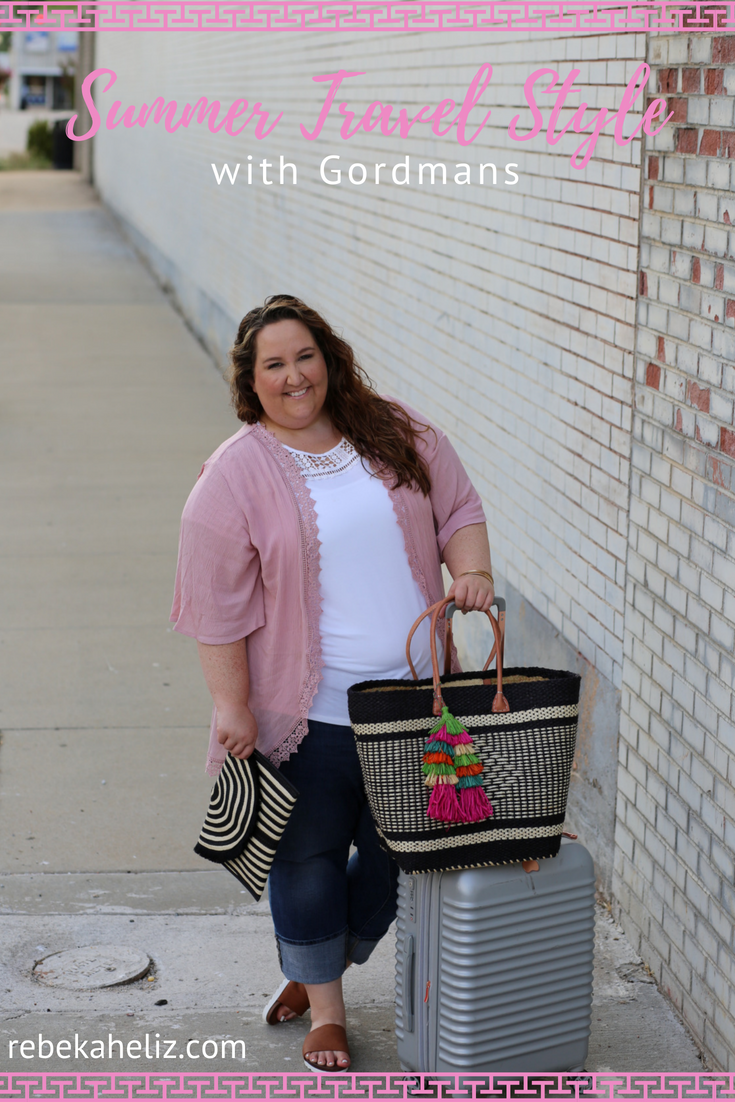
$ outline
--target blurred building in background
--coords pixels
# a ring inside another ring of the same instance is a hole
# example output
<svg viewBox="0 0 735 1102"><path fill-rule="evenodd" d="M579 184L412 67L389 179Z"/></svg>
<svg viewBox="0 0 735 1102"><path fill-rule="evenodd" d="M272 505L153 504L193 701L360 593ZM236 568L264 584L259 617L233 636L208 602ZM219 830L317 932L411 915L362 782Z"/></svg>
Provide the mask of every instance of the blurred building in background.
<svg viewBox="0 0 735 1102"><path fill-rule="evenodd" d="M35 30L12 32L8 62L10 72L9 87L10 109L24 109L67 110L73 106L74 92L74 80L77 62L79 34L75 31L52 31Z"/></svg>

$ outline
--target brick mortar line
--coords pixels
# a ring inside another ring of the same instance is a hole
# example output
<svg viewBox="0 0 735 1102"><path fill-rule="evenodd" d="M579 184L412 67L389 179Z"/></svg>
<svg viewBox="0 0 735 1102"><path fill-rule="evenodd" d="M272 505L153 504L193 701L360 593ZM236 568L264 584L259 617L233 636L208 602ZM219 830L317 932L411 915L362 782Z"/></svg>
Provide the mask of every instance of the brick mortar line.
<svg viewBox="0 0 735 1102"><path fill-rule="evenodd" d="M631 657L630 661L634 664L637 671L650 685L654 687L684 713L685 711L669 691L663 688L653 676L640 669ZM732 687L718 675L712 672L697 659L672 639L671 643L684 655L697 665L707 676L713 678L727 689ZM658 660L658 662L673 674L682 679L682 675L662 656L658 654L646 645L645 641L634 636L639 645ZM638 700L653 714L660 716L659 712L655 711L640 695L628 681L623 683L632 696ZM641 617L661 634L661 629L643 611L633 604L633 606ZM691 627L700 636L706 634L702 632L701 628L696 628L683 616L676 617L684 624ZM711 763L693 747L690 752L697 755L704 765L711 769ZM711 703L710 706L729 722L732 718ZM727 749L726 745L721 738L708 732L708 737L712 738ZM707 697L694 688L693 692L705 702L709 704ZM636 726L639 726L628 710L626 714L632 719ZM686 712L694 722L698 722L692 713ZM658 746L659 751L669 754L662 747ZM635 585L642 586L642 583L635 582ZM643 586L646 592L650 593L650 590ZM646 733L651 737L650 731Z"/></svg>
<svg viewBox="0 0 735 1102"><path fill-rule="evenodd" d="M712 895L692 865L685 863L680 852L674 851L656 825L651 822L636 803L628 797L624 796L625 804L632 808L644 821L645 826L654 832L656 839L677 864L684 867L686 874L690 876L702 894L711 899L719 912L725 916L729 914L727 903L723 900ZM708 917L700 912L695 911L697 920L707 925L719 947L724 940ZM638 839L628 823L624 821L620 824L627 829L637 847L639 844L656 865L658 863L645 843ZM657 805L681 833L684 838L690 841L689 828L685 831L672 816L668 815L665 808ZM704 832L712 836L711 830L700 816L690 811L693 816ZM688 903L686 892L673 881L673 890L678 893L683 902ZM647 882L651 890L661 902L665 904L665 900L651 882ZM629 773L635 784L647 795L651 794ZM722 974L720 967L715 958L708 957L715 968ZM685 930L691 934L692 930L683 925L674 912L673 916ZM671 882L671 874L666 874L662 864L661 871L665 873L667 879ZM673 908L665 907L665 910L673 912ZM707 956L706 951L700 947L700 951ZM706 858L708 864L712 864L711 859ZM649 916L656 922L654 915Z"/></svg>
<svg viewBox="0 0 735 1102"><path fill-rule="evenodd" d="M652 334L665 339L669 344L679 348L691 349L699 355L703 355L713 360L729 364L728 356L708 350L674 336L669 336L665 333L648 325L640 327ZM729 392L725 387L710 383L700 375L687 374L687 369L679 367L655 356L648 356L637 349L634 355L637 360L652 362L668 370L685 374L690 381L700 380L706 384L706 388L731 394L735 401L735 390ZM704 320L695 315L695 320ZM720 325L724 323L713 322L713 324ZM654 304L658 304L658 300L653 300ZM733 328L726 326L727 331ZM647 388L651 390L656 390L656 388ZM655 392L664 395L661 391Z"/></svg>
<svg viewBox="0 0 735 1102"><path fill-rule="evenodd" d="M723 230L727 233L735 229L735 217L732 224L715 222L702 216L661 210L657 208L646 207L642 212L641 220L645 214L658 218L674 220L698 228L711 228ZM644 235L642 244L666 248L679 252L694 253L704 251L695 246L677 245ZM713 189L707 189L709 194L733 196L734 192L724 189ZM683 190L690 190L699 194L704 190L696 185L684 185L675 185ZM735 197L732 203L735 215ZM735 258L725 255L724 260ZM674 185L662 185L668 187L673 189ZM709 256L715 255L710 252Z"/></svg>
<svg viewBox="0 0 735 1102"><path fill-rule="evenodd" d="M558 400L576 408L580 408L601 423L620 430L620 427L592 410L567 397L560 392L552 389L540 380L534 380L534 386L542 390L547 394L555 396ZM633 409L632 405L611 393L600 389L593 382L583 380L578 377L562 370L560 373L562 378L571 380L584 389L600 395L607 400L616 404L625 409ZM595 361L577 353L573 353L559 345L553 346L586 363L595 365ZM488 379L482 367L476 367L470 363L466 368L483 378ZM513 394L517 393L512 388L493 378L493 385ZM629 456L613 448L595 441L602 448L627 459ZM631 378L609 368L604 368L612 377L630 380ZM559 370L551 365L534 357L529 357L549 370ZM526 401L536 409L545 410L549 407L543 405L537 405L535 401L527 398ZM609 347L616 347L613 343L602 338L592 337ZM499 338L492 338L500 345L512 349L511 345ZM532 317L542 317L547 316L535 311L529 311ZM441 387L446 392L456 398L452 391L445 387ZM513 369L503 361L503 367L508 370ZM586 335L582 329L574 331ZM552 438L547 434L543 434L545 439ZM520 331L522 327L513 327Z"/></svg>
<svg viewBox="0 0 735 1102"><path fill-rule="evenodd" d="M665 598L661 598L648 585L635 578L631 578L632 584L648 594L654 603L669 611L672 617L691 627L695 634L706 638L717 652L728 658L730 653L724 644L714 643L709 631L705 631L685 614L679 612L666 603ZM706 601L698 594L688 589L684 582L668 573L664 566L650 561L636 547L632 551L645 566L651 566L665 578L670 580L690 597L706 606ZM664 631L631 599L630 603L643 618L652 624L660 634L665 635ZM632 525L636 530L645 534L659 546L667 546L638 525ZM710 615L715 615L726 624L730 622L723 611L709 608ZM725 585L714 576L703 570L702 572L716 585L726 589ZM691 658L695 660L672 636L671 643ZM697 663L709 674L721 680L720 675L714 673L697 659ZM732 692L732 688L726 681L722 683ZM733 596L732 592L728 589L728 595Z"/></svg>
<svg viewBox="0 0 735 1102"><path fill-rule="evenodd" d="M694 929L684 925L671 907L667 905L666 900L655 887L652 882L647 882L650 890L658 901L662 903L664 912L669 912L683 931L693 937ZM729 978L722 970L716 958L712 957L703 947L697 946L721 977L729 984ZM708 928L714 940L720 945L722 940L715 927L707 917L697 912L698 921L704 923ZM685 865L686 874L690 875L701 892L711 897L711 893L708 891L690 865ZM677 863L681 863L681 855L671 848L653 826L657 838L668 853ZM635 835L629 826L625 823L635 845L640 845L649 858L657 864L656 860L648 849L645 843L640 841ZM687 900L686 893L675 884L674 889L685 904ZM629 806L633 807L644 819L647 824L651 823L631 801L627 801ZM657 920L653 914L649 916L665 934L663 926ZM726 904L720 902L718 909L726 914ZM622 855L628 860L627 855ZM697 974L693 968L693 974ZM682 949L677 950L683 953ZM666 940L670 940L667 936Z"/></svg>
<svg viewBox="0 0 735 1102"><path fill-rule="evenodd" d="M690 875L702 894L713 900L719 912L727 916L728 912L726 902L713 896L691 865L684 863L681 854L674 850L635 803L627 797L623 797L627 805L635 810L641 817L646 825L652 829L657 840L678 865L683 865L686 873ZM692 935L694 930L684 925L671 908L667 906L665 898L661 895L652 882L647 881L648 888L664 906L664 910L670 912L683 930ZM718 945L722 945L724 940L708 917L696 910L696 919L708 927ZM630 836L635 846L641 846L649 858L657 864L656 860L644 842L639 840L627 822L619 820ZM659 866L664 873L676 892L685 904L688 902L686 892L679 887L669 874L665 873L663 866ZM706 951L700 946L700 951L705 954L719 973L729 982L729 978L725 976L716 960L709 956ZM685 839L690 840L688 831L684 831L675 820L671 819ZM711 832L699 815L695 817L707 834ZM657 925L660 929L664 929L651 913L649 916ZM620 853L624 859L630 861L629 857L624 853ZM636 866L631 862L632 868L637 871Z"/></svg>
<svg viewBox="0 0 735 1102"><path fill-rule="evenodd" d="M714 458L729 465L735 465L735 458L722 451L721 447L714 448L707 445L693 437L689 437L671 425L665 425L636 407L635 413L640 417L642 421L661 430L676 433L677 437L698 447L704 456ZM730 427L723 424L710 414L706 414L696 407L663 394L658 391L654 391L660 398L670 403L673 407L677 407L687 411L707 416L712 424L727 429ZM676 460L664 455L660 456L672 465L685 471L689 475L697 478L708 485L714 485L718 491L735 493L705 477L701 476L690 470ZM636 443L644 443L639 438L634 438Z"/></svg>
<svg viewBox="0 0 735 1102"><path fill-rule="evenodd" d="M581 409L598 423L617 430L622 433L626 431L592 410L551 389L543 381L536 381L535 386L546 394L555 398L572 409ZM575 428L573 422L563 420L563 424L591 441L603 451L616 456L628 463L630 459L630 453L621 452L611 445L605 444L586 434L583 430ZM623 400L597 388L590 383L582 382L577 376L565 375L564 377L574 380L578 385L617 404L623 409L631 408ZM625 479L613 476L602 467L597 466L568 444L558 445L569 454L577 456L596 470L603 471L613 482L622 483ZM501 380L492 379L493 389L502 391L508 394L516 394L513 388ZM454 401L447 408L451 410L458 400L455 393L446 386L436 383L437 388ZM481 367L468 363L467 371L486 381L487 376ZM535 410L546 411L549 405L529 400L528 404ZM503 427L504 422L487 416L486 420L489 427ZM524 447L528 447L542 458L547 457L532 445L524 443ZM546 433L540 433L541 441L554 439ZM512 370L511 366L503 362L504 372ZM509 431L506 426L504 431L515 439L520 439ZM502 340L497 339L497 343L509 348ZM551 370L551 365L543 365ZM478 435L484 435L477 429Z"/></svg>
<svg viewBox="0 0 735 1102"><path fill-rule="evenodd" d="M610 582L615 588L624 592L624 583L619 583L600 570L595 564L588 560L562 537L556 535L559 542L573 552L574 556L582 561L589 569L593 570L596 574ZM607 547L600 544L592 537L585 533L579 533L595 547L603 551L613 559L616 564L624 564L625 560L621 559ZM614 611L618 615L624 615L614 606L609 604L604 598L600 598L588 584L584 583L574 575L581 589L588 591ZM614 630L606 627L591 611L585 610L589 616L600 624L616 638L622 640L623 636L618 636ZM541 548L541 544L531 535L524 533L527 539L533 546ZM578 598L570 596L570 601ZM568 569L566 573L572 573ZM579 528L574 530L580 532ZM606 526L606 530L611 530ZM600 520L598 523L603 524Z"/></svg>
<svg viewBox="0 0 735 1102"><path fill-rule="evenodd" d="M545 250L556 255L571 257L584 263L593 263L616 273L634 273L634 269L613 264L606 260L585 256L570 248L546 246ZM626 249L635 249L633 244L621 241L617 238L567 225L563 223L551 223L554 228L584 235L592 240L609 242ZM549 273L583 285L596 287L600 285L574 276L564 275L555 269L541 263L533 266L539 271ZM520 237L514 234L491 230L498 238L529 245L533 244L531 237ZM517 219L524 224L546 227L549 223L519 214ZM438 234L424 227L420 227L442 241L454 245L457 241L448 233ZM487 268L482 266L478 259L477 264L465 260L462 265L487 275ZM372 242L375 236L371 226L360 224L365 233L364 242ZM640 220L626 215L618 215L607 212L602 212L608 216L626 220L632 223ZM447 254L431 249L438 257L455 259L454 253ZM637 296L619 293L620 299L634 301ZM403 259L403 253L386 249L387 254ZM336 222L327 224L329 228L337 232L339 228ZM476 224L468 220L464 225L476 227ZM576 207L574 209L594 210L596 208ZM478 252L482 250L482 245L473 245ZM394 223L400 224L399 218L393 218ZM474 289L477 284L468 284ZM609 293L616 293L605 289Z"/></svg>
<svg viewBox="0 0 735 1102"><path fill-rule="evenodd" d="M662 308L676 312L678 316L682 316L694 321L715 326L721 326L727 331L733 332L733 326L729 325L723 321L717 321L713 318L693 313L680 306L667 303L659 299L652 299L648 296L640 296L639 301L646 301ZM676 345L695 349L700 353L711 356L712 358L727 362L728 356L705 349L698 345L673 336L667 336L667 332L657 329L652 325L646 324L640 327L658 336L662 336L671 343ZM649 357L650 361L655 362L671 370L683 370L655 357ZM722 294L724 298L728 299L728 292L713 290L714 294ZM717 387L712 384L713 389L723 389ZM689 286L688 282L680 284ZM687 377L693 380L693 375ZM706 292L711 289L705 287ZM733 293L733 300L735 300L735 293ZM699 284L690 284L695 287ZM640 352L635 354L640 357Z"/></svg>
<svg viewBox="0 0 735 1102"><path fill-rule="evenodd" d="M625 248L635 248L631 243L621 242L618 238L575 227L568 227L563 223L550 222L518 212L519 213L509 215L518 219L519 224L529 224L544 226L550 225L566 229L570 228L575 232L582 233L591 238L609 241ZM604 217L613 218L636 224L640 219L632 214L602 210L595 204L590 205L574 203L569 206L575 210L588 210ZM419 212L426 215L426 226L422 225L420 221L412 223L416 226L423 228L442 239L454 242L455 238L448 233L437 234L434 228L434 212ZM319 208L321 204L315 204L314 213L325 215L319 220L323 226L332 226L339 232L340 223L336 216L331 216ZM521 193L501 192L511 198L528 199L534 202L546 202L551 210L557 205L555 200L540 198L531 195L525 196ZM628 191L615 186L596 183L588 185L592 189L604 186L608 190L630 196L636 194L632 190ZM495 230L492 230L500 237L509 237L513 240L526 241L532 243L530 238L525 238ZM468 198L468 204L484 211L489 209L479 202L473 202ZM476 229L476 223L470 219L464 220L459 218L461 224ZM561 250L547 245L547 251L560 251L575 256L580 255L569 250ZM414 205L407 204L400 209L416 213ZM321 191L314 191L308 186L302 189L314 195L321 195ZM350 213L354 215L362 214L359 207L352 207ZM359 223L372 232L372 219L369 225L363 221ZM395 215L390 221L403 224L403 220ZM381 202L394 206L390 199L386 196ZM455 220L447 214L446 218L447 224L453 224ZM627 167L640 170L641 164ZM412 190L414 194L419 189L417 184ZM431 195L431 192L425 191L421 194ZM446 192L437 192L438 195L446 195ZM559 183L569 182L560 178ZM429 230L429 221L433 226ZM533 178L546 179L540 176Z"/></svg>
<svg viewBox="0 0 735 1102"><path fill-rule="evenodd" d="M729 233L735 231L735 193L722 189L722 193L732 197L733 213L733 224L714 222L703 217L670 211L664 211L648 207L642 212L642 216L647 214L660 218L667 218L701 228L714 228ZM704 252L695 246L675 245L645 235L642 239L642 243L671 249L673 251L691 253ZM691 190L698 193L703 190L695 185L677 185L683 190ZM728 254L723 257L723 262L730 260L735 260L735 257ZM720 194L720 189L708 189L713 194ZM709 257L717 254L708 253Z"/></svg>
<svg viewBox="0 0 735 1102"><path fill-rule="evenodd" d="M733 330L733 326L729 326L723 321L717 321L713 318L694 313L677 304L668 303L664 300L645 295L639 295L638 300L669 310L675 310L677 314L692 320L714 325L722 326L729 330ZM663 337L673 344L693 348L705 354L706 350L690 341L684 340L676 336L667 336L666 332L658 329L653 325L646 323L640 327ZM727 292L722 289L712 288L666 275L662 277L671 280L682 286L701 287L706 294L711 291L713 295L721 295L725 300L731 295L735 300L735 292ZM715 352L714 357L727 362L728 357L721 354L718 356ZM674 367L664 361L658 361L665 366ZM653 275L661 275L654 272Z"/></svg>
<svg viewBox="0 0 735 1102"><path fill-rule="evenodd" d="M655 833L657 839L663 847L677 862L682 863L682 858L681 854L674 850L666 839L658 830L657 825L650 820L641 809L641 808L627 797L624 796L625 801L636 810ZM713 896L695 870L690 865L685 863L685 868L688 875L691 875L693 879L702 892L712 899L714 903L719 905L719 909L727 914L727 905L725 901ZM698 813L688 807L688 812L702 825L704 832L712 835L711 829L707 825ZM715 929L706 917L697 912L697 918L701 921L706 922L715 935L715 939L721 944L721 938L716 933ZM635 777L630 771L626 769L631 777L636 788L640 788L646 795L650 795L647 788L639 781ZM656 777L664 780L663 776L655 770L651 770L651 766L637 753L638 758L647 769L652 771ZM716 960L709 956L706 951L700 947L700 950L707 956L718 971L721 971L720 967ZM686 894L678 885L674 884L674 891L677 891L683 900L687 900ZM667 809L660 804L656 804L656 809L661 811L667 815ZM634 837L635 843L643 846L647 853L651 856L650 852L646 848L645 843L641 843L638 839ZM684 831L675 820L671 819L675 824L676 831ZM658 894L653 884L649 882L650 889ZM689 839L689 830L683 836ZM672 764L676 765L675 761L671 757ZM701 790L704 795L706 790ZM679 796L678 791L675 795Z"/></svg>
<svg viewBox="0 0 735 1102"><path fill-rule="evenodd" d="M671 912L679 926L692 937L694 931L683 924L679 918L666 903L666 899L660 893L651 881L646 881L647 888L663 906L663 910ZM621 824L626 830L635 846L641 846L648 857L656 863L655 859L644 843L637 838L628 823L622 821ZM715 926L700 912L696 912L698 920L706 925L712 933L714 940L720 945L723 941L722 937L717 931ZM704 895L712 897L689 865L685 865L686 872L691 875L697 886ZM655 835L666 848L667 852L673 857L676 863L681 863L681 855L672 850L668 844L664 843L660 834ZM688 903L686 893L673 881L673 890L677 893L684 903ZM638 872L636 866L627 854L621 852L622 859L629 862L633 871ZM663 931L663 928L652 912L648 917L655 922L657 927ZM631 801L627 800L627 804L640 814L639 809ZM719 972L721 968L712 958L708 957ZM672 881L670 874L666 874L667 880ZM718 909L727 912L722 904ZM672 942L679 953L683 952ZM647 824L651 822L641 815ZM706 951L700 947L701 952L706 955ZM677 982L682 983L680 977ZM686 833L683 837L689 837ZM693 974L697 975L693 968ZM724 977L729 981L728 977Z"/></svg>
<svg viewBox="0 0 735 1102"><path fill-rule="evenodd" d="M626 655L626 659L633 663L639 674L647 680L650 686L654 687L668 700L691 718L693 722L697 723L696 717L681 706L671 692L665 689L650 675L641 670L635 663L633 659ZM662 656L653 651L641 640L635 637L639 645L643 648L663 666L674 675L683 680L682 674L678 671ZM697 664L701 670L705 671L708 676L712 677L727 689L728 685L717 675L708 670L698 659L694 658L685 650L674 642L678 650ZM629 681L624 680L623 685L630 694L638 700L653 714L660 715L640 695ZM637 613L661 634L661 630L646 615L643 611L635 606ZM708 736L721 745L723 749L727 749L725 742L721 737L708 732ZM733 717L723 712L714 705L709 705L729 723ZM693 748L691 753L696 753L703 763L710 768L712 763L708 763L705 757ZM680 621L689 627L692 623L684 617L679 617ZM700 692L693 690L704 702L708 703L707 698ZM699 635L705 634L700 629L696 630ZM629 718L636 722L628 710ZM663 749L659 745L659 750Z"/></svg>
<svg viewBox="0 0 735 1102"><path fill-rule="evenodd" d="M559 278L567 279L573 283L578 284L582 286L595 288L600 287L598 283L572 276L565 275L551 267L546 267L538 265L537 270L548 273ZM583 257L582 261L594 264L616 273L623 273L634 275L635 273L634 269L618 267L606 261L589 257ZM463 267L471 271L475 271L485 276L487 275L487 268L481 266L479 258L477 263L464 261ZM553 249L552 251L563 256L569 256L579 259L580 254L570 249ZM602 314L600 315L616 323L632 327L634 322L628 322L609 314ZM535 293L546 295L554 298L559 301L566 303L568 301L551 292L534 288ZM466 279L462 279L458 277L457 280L458 285L467 287L475 290L478 285ZM431 250L437 258L454 260L456 256L452 253L442 253L435 250ZM618 297L623 301L634 303L637 296L634 294L628 295L620 293ZM528 239L524 238L512 237L509 235L502 235L510 238L511 241L528 244L532 243ZM498 273L498 277L512 283L520 288L524 285L514 280L510 280L507 275ZM403 258L403 254L387 249L382 255L388 254L397 258ZM613 342L601 337L594 337L610 347L619 347ZM444 268L423 265L430 271L443 274ZM588 236L594 236L598 239L607 241L614 242L615 238L607 238L600 235L593 235L589 234ZM511 327L518 330L525 331L524 327L511 325L504 316L503 321ZM454 243L454 239L447 235L442 235L442 240L450 243ZM548 320L548 314L541 314L536 311L528 311L536 316L542 317ZM368 243L374 240L372 236L367 233L362 242ZM580 309L592 309L587 307L575 303L574 305ZM605 293L614 294L616 293L610 290L604 287ZM633 248L633 246L623 243L623 247L628 248ZM482 250L480 245L475 246L478 253ZM428 289L428 285L424 282L422 285ZM561 345L554 345L554 347L564 347ZM378 255L377 249L375 249L375 255ZM461 298L455 301L462 302ZM576 232L586 232L584 231L573 231ZM417 320L423 320L418 317ZM541 225L544 223L537 223Z"/></svg>
<svg viewBox="0 0 735 1102"><path fill-rule="evenodd" d="M668 363L655 357L648 357L639 353L636 358L642 363L646 361L661 367L674 374L696 384L701 389L713 391L719 396L720 393L727 396L726 400L731 400L735 402L735 392L704 379L701 375L692 375L683 368ZM665 400L706 415L714 422L720 420L712 414L688 404L685 399L681 400L673 397L665 392L642 382L638 385ZM653 418L651 414L646 414L637 406L634 411L645 419L661 428L676 431L673 427ZM717 354L702 352L716 360L720 358ZM687 348L698 347L681 342L682 346ZM732 425L734 421L730 421L727 425L722 426L727 428ZM658 330L649 331L663 336Z"/></svg>
<svg viewBox="0 0 735 1102"><path fill-rule="evenodd" d="M634 473L633 456L634 430L638 385L635 368L630 383L630 400L632 412L630 431L630 457L625 511L628 522L626 536L626 552L623 583L625 596L623 610L623 679L620 684L625 685L625 662L630 660L625 653L626 624L630 608L635 609L633 601L628 599L628 581L631 577L630 564L633 551L631 540L631 504L633 497L633 483ZM639 333L642 328L637 307L640 296L641 276L641 262L643 239L643 219L645 187L645 174L647 150L645 137L641 137L640 144L639 189L639 209L637 240L637 260L635 277L636 303L633 337L633 349L634 365L639 339ZM646 31L644 43L645 57L651 57L651 33ZM618 745L626 741L618 723ZM616 808L615 821L619 822L619 816ZM624 703L621 698L621 716ZM622 763L618 763L618 770L622 769Z"/></svg>
<svg viewBox="0 0 735 1102"><path fill-rule="evenodd" d="M700 375L693 376L684 369L667 363L655 357L647 357L641 354L638 358L642 364L645 361L662 367L676 376L694 383L701 389L715 392L718 397L721 393L726 396L726 400L735 402L735 392L709 382ZM720 422L726 429L733 425L732 420L726 424L714 415L686 402L686 399L678 399L657 388L647 386L645 382L638 384L664 400L699 413L704 414L714 422ZM635 412L640 414L642 418L659 427L673 431L677 430L650 415L644 412L637 406ZM707 446L699 442L703 448Z"/></svg>
<svg viewBox="0 0 735 1102"><path fill-rule="evenodd" d="M603 397L612 402L618 403L623 409L633 408L632 405L606 391L601 390L591 382L581 380L577 375L573 375L562 371L562 377L573 380L579 385ZM552 390L543 382L535 380L535 384L546 393L554 396L559 400L584 410L597 420L606 425L620 430L619 426L579 404L565 397L557 391ZM596 361L580 353L572 352L563 345L552 343L552 347L556 348L565 353L573 356L584 363L588 363L599 368L600 366ZM614 342L588 333L580 329L574 329L573 331L597 341L609 348L619 348ZM493 336L493 341L512 352L515 348L500 337ZM631 379L619 372L603 366L602 370L608 372L612 378ZM529 357L539 364L551 371L558 370L555 366L534 357ZM599 444L602 448L626 459L629 457L607 445ZM475 367L471 362L467 368L485 378L487 377L480 367ZM527 313L532 318L547 318L547 315L534 310ZM516 393L501 382L493 379L493 384L511 393ZM509 328L517 332L527 332L527 326L519 326L509 325ZM456 341L455 344L461 344L469 350L476 352L473 346L468 344L464 341ZM504 369L512 370L510 364L506 361L501 361ZM529 402L535 408L543 410L545 406L538 405L534 402ZM445 387L440 388L447 393L456 398L452 391ZM412 348L414 344L410 343L404 347ZM582 308L593 312L590 306ZM634 351L625 354L634 356ZM619 323L629 325L632 329L632 323ZM548 434L544 434L544 438L548 438ZM618 478L614 481L623 481ZM417 316L416 320L421 321ZM558 301L567 301L562 299Z"/></svg>

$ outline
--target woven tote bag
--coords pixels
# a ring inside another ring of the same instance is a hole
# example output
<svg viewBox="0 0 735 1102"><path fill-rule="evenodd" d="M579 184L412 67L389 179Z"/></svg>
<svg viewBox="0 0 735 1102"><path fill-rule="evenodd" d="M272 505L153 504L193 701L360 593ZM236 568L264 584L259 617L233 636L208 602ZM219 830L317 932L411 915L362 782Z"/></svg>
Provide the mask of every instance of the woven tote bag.
<svg viewBox="0 0 735 1102"><path fill-rule="evenodd" d="M487 612L496 642L483 671L449 674L453 604L447 597L429 608L410 630L406 653L414 681L386 680L360 682L348 689L348 705L368 798L382 846L406 873L469 868L550 857L559 852L576 739L580 677L572 672L532 667L503 669L505 602L497 597L498 618ZM411 637L425 615L431 615L432 678L418 680L410 656ZM440 679L436 642L437 624L446 611L445 673ZM497 669L488 671L494 656Z"/></svg>

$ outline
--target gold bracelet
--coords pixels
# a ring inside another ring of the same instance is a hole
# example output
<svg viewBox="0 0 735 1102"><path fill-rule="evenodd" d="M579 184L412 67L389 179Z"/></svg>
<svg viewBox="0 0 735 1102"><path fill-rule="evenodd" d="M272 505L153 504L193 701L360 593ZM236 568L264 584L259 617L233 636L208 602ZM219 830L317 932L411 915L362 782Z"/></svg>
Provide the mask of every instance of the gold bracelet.
<svg viewBox="0 0 735 1102"><path fill-rule="evenodd" d="M494 579L491 573L487 571L481 570L469 570L461 573L458 577L461 577L467 575L477 575L485 577L491 584L494 589Z"/></svg>

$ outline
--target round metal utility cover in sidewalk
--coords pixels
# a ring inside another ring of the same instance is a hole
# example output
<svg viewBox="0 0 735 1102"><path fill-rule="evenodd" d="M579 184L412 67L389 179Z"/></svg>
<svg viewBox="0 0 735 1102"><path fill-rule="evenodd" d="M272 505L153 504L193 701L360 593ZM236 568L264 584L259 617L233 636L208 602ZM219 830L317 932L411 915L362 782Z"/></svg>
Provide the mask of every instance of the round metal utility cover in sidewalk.
<svg viewBox="0 0 735 1102"><path fill-rule="evenodd" d="M103 988L132 982L143 977L151 967L151 961L147 954L131 947L110 945L96 945L52 954L35 963L33 976L49 986L78 990L82 989Z"/></svg>

